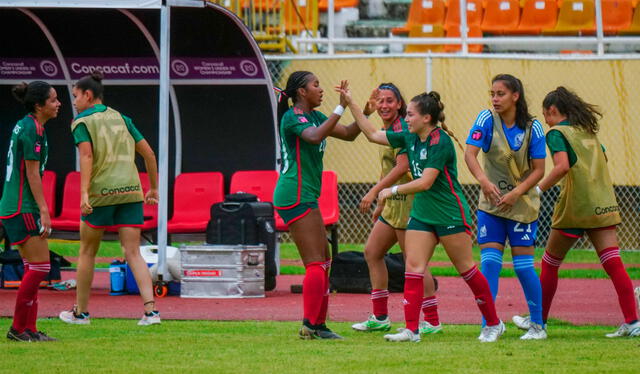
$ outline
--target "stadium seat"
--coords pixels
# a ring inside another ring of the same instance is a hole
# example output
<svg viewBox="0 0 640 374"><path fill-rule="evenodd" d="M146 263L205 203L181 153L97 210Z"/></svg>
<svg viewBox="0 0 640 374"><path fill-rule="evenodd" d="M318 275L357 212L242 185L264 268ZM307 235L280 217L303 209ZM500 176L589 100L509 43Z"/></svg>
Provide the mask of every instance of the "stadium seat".
<svg viewBox="0 0 640 374"><path fill-rule="evenodd" d="M42 179L43 192L45 200L49 209L50 217L54 217L56 213L56 187L57 177L54 171L45 170Z"/></svg>
<svg viewBox="0 0 640 374"><path fill-rule="evenodd" d="M483 9L481 0L467 0L467 26L481 26ZM449 0L444 25L445 30L448 30L452 27L458 27L460 23L460 5L459 0Z"/></svg>
<svg viewBox="0 0 640 374"><path fill-rule="evenodd" d="M543 30L543 35L579 35L585 33L593 32L595 29L595 5L593 0L563 0L562 5L561 5L556 26L552 29Z"/></svg>
<svg viewBox="0 0 640 374"><path fill-rule="evenodd" d="M621 35L640 35L640 6L636 6L630 26L619 31L618 34Z"/></svg>
<svg viewBox="0 0 640 374"><path fill-rule="evenodd" d="M445 18L446 8L444 0L413 0L410 7L406 24L401 27L396 27L391 30L394 35L406 35L410 33L413 27L417 27L414 31L421 31L420 34L431 34L431 31L426 31L418 26L443 26ZM419 35L423 37L428 35Z"/></svg>
<svg viewBox="0 0 640 374"><path fill-rule="evenodd" d="M504 34L510 30L517 28L520 18L520 7L519 0L488 0L481 25L481 30L485 33L500 35Z"/></svg>
<svg viewBox="0 0 640 374"><path fill-rule="evenodd" d="M244 192L253 194L257 196L259 201L269 202L273 202L273 195L279 175L276 170L256 170L254 171L238 171L233 174L231 178L230 189L230 193Z"/></svg>
<svg viewBox="0 0 640 374"><path fill-rule="evenodd" d="M67 174L64 186L61 212L59 216L52 219L52 227L54 230L65 231L74 231L78 233L79 229L81 212L80 207L80 173L76 171Z"/></svg>
<svg viewBox="0 0 640 374"><path fill-rule="evenodd" d="M333 171L323 171L322 178L322 184L320 196L318 200L319 208L322 216L323 222L330 231L331 236L330 241L332 249L332 255L335 256L338 252L338 229L339 211L338 188L338 181L337 174Z"/></svg>
<svg viewBox="0 0 640 374"><path fill-rule="evenodd" d="M143 204L143 211L144 223L141 229L143 232L148 231L152 231L157 229L158 217L158 205L156 204L153 205L149 204ZM143 193L145 196L150 188L150 183L148 175L146 172L140 172L139 176ZM106 229L106 231L111 232L117 232L119 228L115 227L111 227Z"/></svg>
<svg viewBox="0 0 640 374"><path fill-rule="evenodd" d="M620 31L630 27L633 16L633 9L631 0L601 0L603 29L604 34L609 35L617 35Z"/></svg>
<svg viewBox="0 0 640 374"><path fill-rule="evenodd" d="M205 233L207 224L210 219L210 211L211 205L224 201L224 196L223 175L218 172L197 172L195 173L182 173L176 178L174 186L174 202L173 217L167 222L167 229L168 233Z"/></svg>
<svg viewBox="0 0 640 374"><path fill-rule="evenodd" d="M359 5L359 0L334 0L334 4L335 12L338 12L344 8L357 8ZM321 12L328 12L328 0L318 0L318 10ZM289 1L291 0L286 0Z"/></svg>
<svg viewBox="0 0 640 374"><path fill-rule="evenodd" d="M305 31L312 33L316 32L318 23L317 12L312 7L317 4L310 4L308 0L285 0L283 9L284 11L283 17L285 33L288 35L297 35Z"/></svg>
<svg viewBox="0 0 640 374"><path fill-rule="evenodd" d="M444 29L442 25L412 25L409 30L409 38L428 37L444 37L445 35ZM439 44L438 45L414 44L408 44L405 49L405 53L422 53L430 51L433 52L442 52L444 49L443 45Z"/></svg>
<svg viewBox="0 0 640 374"><path fill-rule="evenodd" d="M473 25L468 28L468 37L483 37L482 31L479 25ZM460 37L460 29L459 25L454 25L445 29L447 37ZM449 53L453 53L458 52L462 49L460 44L446 44L444 47L445 52ZM468 51L471 53L481 53L483 49L483 44L468 44Z"/></svg>
<svg viewBox="0 0 640 374"><path fill-rule="evenodd" d="M518 27L507 31L508 34L533 35L539 35L542 31L542 30L554 28L557 22L557 16L558 10L556 0L527 0L524 4L520 21Z"/></svg>

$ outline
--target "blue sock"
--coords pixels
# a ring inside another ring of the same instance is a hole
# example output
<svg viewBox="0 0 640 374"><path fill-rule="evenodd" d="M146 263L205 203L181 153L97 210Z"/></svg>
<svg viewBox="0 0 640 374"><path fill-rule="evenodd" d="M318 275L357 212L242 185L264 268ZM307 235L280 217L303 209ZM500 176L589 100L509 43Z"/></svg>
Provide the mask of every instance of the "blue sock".
<svg viewBox="0 0 640 374"><path fill-rule="evenodd" d="M534 255L521 255L519 256L513 256L514 269L522 286L529 310L531 321L541 325L543 325L542 316L542 293L540 280L534 268Z"/></svg>
<svg viewBox="0 0 640 374"><path fill-rule="evenodd" d="M495 301L498 292L499 284L499 277L502 267L503 259L502 261L503 252L495 248L485 248L481 250L481 271L487 280L489 285L492 296ZM483 317L482 322L483 327L487 324Z"/></svg>

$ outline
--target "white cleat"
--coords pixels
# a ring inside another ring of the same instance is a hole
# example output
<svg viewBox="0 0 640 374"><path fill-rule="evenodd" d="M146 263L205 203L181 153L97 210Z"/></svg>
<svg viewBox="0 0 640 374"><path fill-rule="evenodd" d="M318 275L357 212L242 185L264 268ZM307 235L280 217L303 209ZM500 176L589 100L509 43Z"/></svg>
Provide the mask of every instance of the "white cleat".
<svg viewBox="0 0 640 374"><path fill-rule="evenodd" d="M421 341L419 332L417 334L410 330L405 328L398 328L398 333L394 334L388 334L384 335L385 340L392 342L414 342L416 343Z"/></svg>
<svg viewBox="0 0 640 374"><path fill-rule="evenodd" d="M67 311L62 311L59 315L59 319L66 323L70 324L85 325L90 325L90 318L89 313L78 313L76 304L72 309Z"/></svg>
<svg viewBox="0 0 640 374"><path fill-rule="evenodd" d="M523 317L518 315L514 315L512 318L513 323L514 323L517 328L522 330L527 331L530 329L531 325L531 321L530 316Z"/></svg>
<svg viewBox="0 0 640 374"><path fill-rule="evenodd" d="M139 326L146 326L158 324L161 324L160 313L157 311L153 311L149 316L145 313L138 323Z"/></svg>
<svg viewBox="0 0 640 374"><path fill-rule="evenodd" d="M637 303L637 307L639 307L640 309L640 286L639 286L634 289L634 293L636 298Z"/></svg>
<svg viewBox="0 0 640 374"><path fill-rule="evenodd" d="M391 322L388 316L383 320L378 320L372 313L368 319L369 320L359 323L353 324L352 329L359 331L389 331L391 327Z"/></svg>
<svg viewBox="0 0 640 374"><path fill-rule="evenodd" d="M615 332L604 335L609 338L615 338L628 336L631 337L636 337L640 336L640 321L637 321L631 324L623 323Z"/></svg>
<svg viewBox="0 0 640 374"><path fill-rule="evenodd" d="M545 329L543 326L533 322L531 322L530 327L526 333L519 338L522 340L542 340L547 338L547 334Z"/></svg>
<svg viewBox="0 0 640 374"><path fill-rule="evenodd" d="M482 330L480 335L478 339L482 342L493 342L497 341L500 336L506 331L506 327L502 321L500 321L499 324L491 326L485 326Z"/></svg>

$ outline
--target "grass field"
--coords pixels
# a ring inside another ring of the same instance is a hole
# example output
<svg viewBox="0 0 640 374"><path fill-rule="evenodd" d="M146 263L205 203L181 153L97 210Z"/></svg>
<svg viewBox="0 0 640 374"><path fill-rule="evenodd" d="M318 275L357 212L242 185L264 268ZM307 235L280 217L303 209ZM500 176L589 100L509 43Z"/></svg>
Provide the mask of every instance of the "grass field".
<svg viewBox="0 0 640 374"><path fill-rule="evenodd" d="M603 270L599 269L561 269L558 275L562 278L608 278L607 274ZM593 250L571 250L564 263L586 263L599 264L599 260ZM78 242L56 241L51 240L50 245L51 249L63 256L77 256L79 246ZM103 257L122 257L119 242L103 241L98 256ZM300 258L295 246L290 243L282 243L281 248L281 259L288 260L299 260ZM622 251L621 255L625 264L640 264L640 251ZM457 276L458 274L452 266L440 267L431 267L432 273L437 276ZM304 267L297 265L284 265L281 269L281 274L304 274ZM442 247L438 247L431 262L448 262L449 260ZM352 250L362 251L364 246L360 244L340 244L340 251L347 251ZM640 279L640 267L627 269L631 279ZM516 277L514 269L506 268L501 271L501 277ZM535 261L539 262L544 252L543 248L537 248L535 254ZM503 261L512 262L511 252L506 250ZM480 251L477 246L474 250L474 258L478 263L480 259ZM108 263L98 263L97 267L108 267ZM399 252L400 248L396 245L390 252Z"/></svg>
<svg viewBox="0 0 640 374"><path fill-rule="evenodd" d="M639 339L607 339L602 335L613 330L609 326L572 326L560 323L549 325L550 338L545 341L519 341L520 332L509 324L506 333L496 344L482 344L477 341L478 327L466 325L445 326L445 334L428 337L420 343L390 343L383 341L381 333L355 333L348 323L330 323L331 327L347 339L343 341L301 341L296 336L298 322L260 322L164 321L162 325L143 328L136 326L134 320L95 319L90 326L69 326L55 320L40 320L40 328L61 340L54 343L21 343L1 341L2 361L0 373L68 373L72 372L121 373L251 373L491 373L640 373L638 357ZM10 323L10 319L0 319L0 324L5 331Z"/></svg>

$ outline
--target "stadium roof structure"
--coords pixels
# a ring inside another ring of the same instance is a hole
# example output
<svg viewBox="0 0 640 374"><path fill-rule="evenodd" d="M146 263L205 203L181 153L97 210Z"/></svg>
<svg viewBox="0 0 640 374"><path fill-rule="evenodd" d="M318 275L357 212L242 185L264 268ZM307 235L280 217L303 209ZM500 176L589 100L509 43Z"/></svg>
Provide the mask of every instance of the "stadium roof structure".
<svg viewBox="0 0 640 374"><path fill-rule="evenodd" d="M46 127L51 147L48 166L60 176L79 167L68 125L76 114L71 93L74 82L99 67L105 73L105 102L131 117L153 147L158 150L160 199L158 217L159 272L166 275L165 253L170 192L174 177L183 172L220 171L228 178L237 170L275 169L279 152L276 122L276 101L268 68L253 37L238 17L223 7L201 0L3 0L0 4L0 85L0 128L0 150L8 146L8 132L24 112L10 96L8 86L24 81L45 80L55 86L63 106L58 117ZM58 197L63 193L60 185Z"/></svg>

